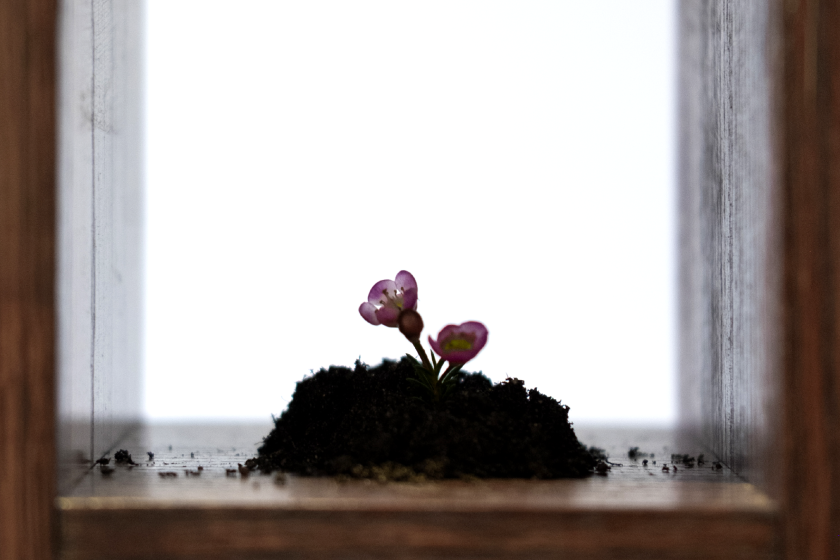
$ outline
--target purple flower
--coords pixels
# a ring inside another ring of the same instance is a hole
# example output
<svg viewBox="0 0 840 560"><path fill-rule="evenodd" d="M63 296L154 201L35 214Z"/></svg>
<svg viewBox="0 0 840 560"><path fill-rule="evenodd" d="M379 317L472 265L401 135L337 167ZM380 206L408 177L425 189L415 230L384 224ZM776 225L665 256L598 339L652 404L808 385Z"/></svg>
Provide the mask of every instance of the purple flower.
<svg viewBox="0 0 840 560"><path fill-rule="evenodd" d="M388 327L397 327L399 314L404 309L416 309L417 301L417 283L412 274L404 270L398 273L395 280L382 280L376 283L371 289L368 296L368 301L361 304L359 311L362 317L373 325L384 325Z"/></svg>
<svg viewBox="0 0 840 560"><path fill-rule="evenodd" d="M474 321L470 321L459 325L448 325L441 330L436 341L429 336L429 343L434 350L443 360L447 360L453 364L463 364L475 357L487 342L488 331L482 323Z"/></svg>

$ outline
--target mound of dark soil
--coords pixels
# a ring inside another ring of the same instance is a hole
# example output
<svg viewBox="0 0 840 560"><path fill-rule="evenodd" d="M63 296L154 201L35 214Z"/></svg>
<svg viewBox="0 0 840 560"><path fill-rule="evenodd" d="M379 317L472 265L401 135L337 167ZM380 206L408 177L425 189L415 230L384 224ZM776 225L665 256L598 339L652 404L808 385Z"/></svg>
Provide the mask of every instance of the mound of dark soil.
<svg viewBox="0 0 840 560"><path fill-rule="evenodd" d="M592 472L596 461L579 442L568 420L568 407L534 389L526 390L524 382L514 379L495 385L481 374L460 373L455 390L441 403L432 403L406 378L414 376L411 364L404 358L399 362L384 361L379 367L371 368L357 361L354 369L333 366L299 382L291 402L259 449L259 457L249 463L267 472L276 469L307 475L338 475L398 479L462 477L467 476L533 478L583 477Z"/></svg>

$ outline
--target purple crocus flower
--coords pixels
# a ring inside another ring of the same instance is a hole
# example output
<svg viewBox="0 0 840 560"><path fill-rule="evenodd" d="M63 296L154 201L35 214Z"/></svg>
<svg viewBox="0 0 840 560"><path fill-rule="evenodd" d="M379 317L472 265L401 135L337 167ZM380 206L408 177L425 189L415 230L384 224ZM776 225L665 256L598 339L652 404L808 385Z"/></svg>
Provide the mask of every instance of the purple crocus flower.
<svg viewBox="0 0 840 560"><path fill-rule="evenodd" d="M463 364L475 357L487 342L488 330L481 322L470 321L457 325L448 325L441 330L436 341L429 335L429 343L434 350L443 360L447 360L452 364Z"/></svg>
<svg viewBox="0 0 840 560"><path fill-rule="evenodd" d="M404 270L398 273L395 280L382 280L376 283L371 289L368 296L368 301L361 304L359 311L362 317L373 325L384 325L388 327L397 327L399 314L404 309L416 309L417 301L417 283L412 274Z"/></svg>

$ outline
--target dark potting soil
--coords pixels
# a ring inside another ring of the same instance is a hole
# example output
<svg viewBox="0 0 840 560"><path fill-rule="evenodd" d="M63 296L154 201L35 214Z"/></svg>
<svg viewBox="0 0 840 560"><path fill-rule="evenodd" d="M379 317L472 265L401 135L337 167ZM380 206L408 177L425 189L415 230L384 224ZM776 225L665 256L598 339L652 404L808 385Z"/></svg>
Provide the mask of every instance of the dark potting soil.
<svg viewBox="0 0 840 560"><path fill-rule="evenodd" d="M327 475L404 480L459 477L540 478L582 477L592 473L598 461L580 444L568 419L568 407L534 389L526 390L523 380L513 379L494 385L482 374L459 373L455 390L439 404L423 398L422 390L406 380L415 375L409 361L404 357L400 362L385 361L379 366L371 368L357 361L354 369L333 366L299 382L291 402L259 449L259 456L248 463L265 471L279 470L307 475Z"/></svg>

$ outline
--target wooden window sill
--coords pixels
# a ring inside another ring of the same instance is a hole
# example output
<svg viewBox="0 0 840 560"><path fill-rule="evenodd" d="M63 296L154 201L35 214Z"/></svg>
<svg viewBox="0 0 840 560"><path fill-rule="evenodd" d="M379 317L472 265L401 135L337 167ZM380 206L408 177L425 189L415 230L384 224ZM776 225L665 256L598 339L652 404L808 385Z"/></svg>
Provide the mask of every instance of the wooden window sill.
<svg viewBox="0 0 840 560"><path fill-rule="evenodd" d="M108 477L90 469L68 495L59 498L64 558L91 560L101 558L267 558L281 554L295 558L541 558L546 557L605 558L718 558L771 558L776 545L777 506L766 496L727 469L713 470L709 452L705 466L663 473L660 466L674 453L702 454L700 447L678 447L675 432L661 429L577 428L581 441L607 449L615 465L607 477L551 481L511 480L450 481L421 483L380 483L289 476L281 485L271 475L229 476L224 472L251 457L269 426L239 425L193 426L160 425L141 428L122 444L140 465L134 468L118 467ZM626 456L631 445L656 454L647 468ZM154 463L147 461L146 450L155 452ZM177 477L160 477L161 472L177 472ZM185 474L203 466L200 476Z"/></svg>

